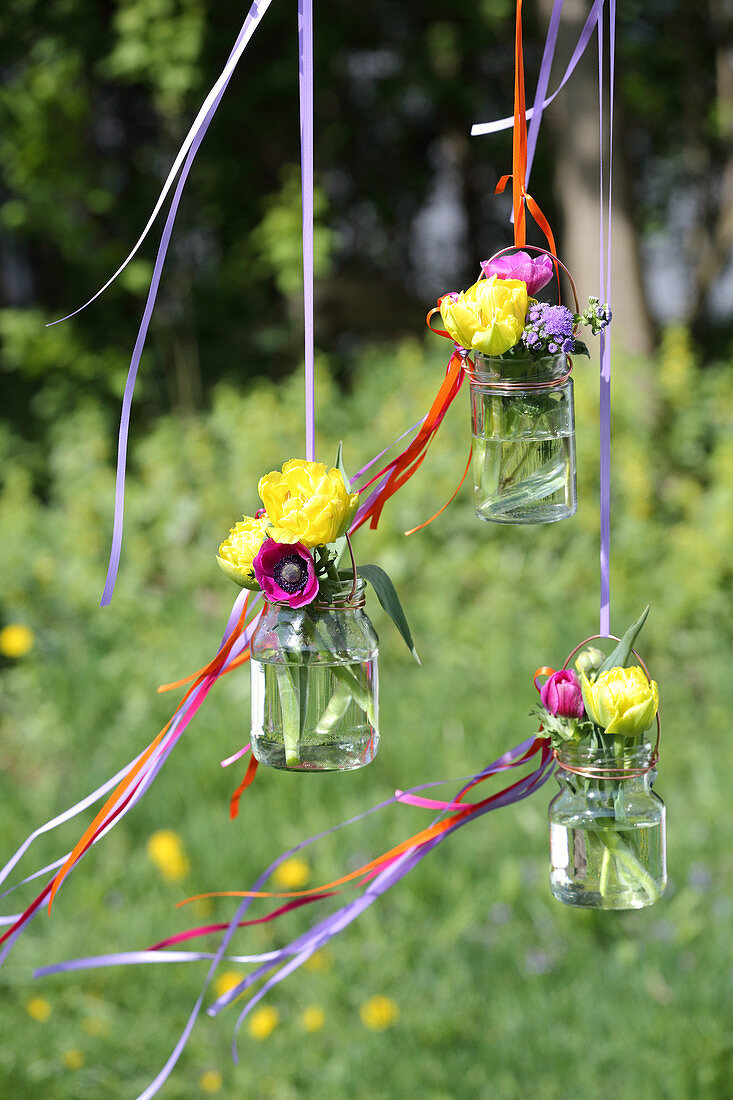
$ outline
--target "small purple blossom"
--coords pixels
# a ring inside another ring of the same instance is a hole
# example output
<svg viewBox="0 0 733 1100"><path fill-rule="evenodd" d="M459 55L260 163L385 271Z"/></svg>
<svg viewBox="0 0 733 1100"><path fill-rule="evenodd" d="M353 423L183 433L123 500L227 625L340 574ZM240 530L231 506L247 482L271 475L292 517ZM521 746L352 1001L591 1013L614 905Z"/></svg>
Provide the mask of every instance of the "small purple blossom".
<svg viewBox="0 0 733 1100"><path fill-rule="evenodd" d="M570 310L564 306L548 306L543 310L542 323L547 336L568 337L572 336L574 321L574 317Z"/></svg>

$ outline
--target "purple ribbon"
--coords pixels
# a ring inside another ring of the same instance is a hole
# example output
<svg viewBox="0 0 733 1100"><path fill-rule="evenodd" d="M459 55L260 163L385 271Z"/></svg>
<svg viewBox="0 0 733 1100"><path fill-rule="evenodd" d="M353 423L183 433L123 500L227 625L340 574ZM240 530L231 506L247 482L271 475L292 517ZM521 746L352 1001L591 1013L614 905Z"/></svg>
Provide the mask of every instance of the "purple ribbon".
<svg viewBox="0 0 733 1100"><path fill-rule="evenodd" d="M190 1036L201 1009L205 995L220 962L224 960L259 962L259 966L234 988L215 1001L207 1011L214 1016L259 979L280 965L280 969L268 977L259 991L248 1001L236 1022L232 1044L232 1056L237 1062L236 1035L247 1015L266 994L353 921L389 889L398 882L446 837L468 822L494 809L517 802L531 794L548 779L553 769L553 762L548 750L543 750L540 766L509 790L504 791L489 805L480 807L437 837L416 846L395 859L366 886L363 894L342 906L334 913L317 921L310 929L279 950L258 955L231 956L226 953L231 940L254 898L243 898L215 953L197 952L129 952L67 961L37 970L37 977L66 971L153 962L211 961L203 987L186 1024L167 1062L138 1100L148 1100L156 1094L172 1072ZM300 843L278 857L254 883L253 892L259 891L279 865L306 846L337 830L354 823L396 801L395 795L376 806ZM455 802L477 780L516 766L535 739L529 738L508 752L468 781L454 797ZM441 785L439 781L412 788L414 792Z"/></svg>
<svg viewBox="0 0 733 1100"><path fill-rule="evenodd" d="M525 177L525 183L528 187L530 178L549 80L553 62L557 37L563 4L563 0L555 0L547 33L534 101L531 109L531 118L527 140L527 159ZM528 111L525 116L529 119L530 115Z"/></svg>
<svg viewBox="0 0 733 1100"><path fill-rule="evenodd" d="M602 13L604 0L595 0L580 35L577 43L563 77L555 92L542 101L543 110L553 101L565 85L574 71L588 44ZM513 115L491 122L474 124L471 129L471 136L479 136L504 131L512 128L514 123ZM532 118L537 105L535 102L535 107L529 108L526 112L527 121Z"/></svg>
<svg viewBox="0 0 733 1100"><path fill-rule="evenodd" d="M599 141L600 145L599 202L600 206L599 257L599 296L602 303L610 299L611 286L613 131L614 113L616 0L609 0L609 123L607 168L604 141L604 48L603 19L598 20ZM599 633L605 636L610 635L610 550L611 466L611 355L610 336L605 328L600 332L599 423L600 447L600 600ZM604 175L607 179L606 190L606 208L604 212Z"/></svg>
<svg viewBox="0 0 733 1100"><path fill-rule="evenodd" d="M313 23L312 0L298 0L299 82L301 166L303 284L304 318L305 408L306 456L307 461L315 461L314 328L314 86L313 59Z"/></svg>
<svg viewBox="0 0 733 1100"><path fill-rule="evenodd" d="M130 416L133 394L141 357L155 304L160 280L183 190L198 149L205 135L242 54L272 0L257 0L252 5L223 71L206 98L176 158L151 215L139 239L123 263L112 276L85 304L59 321L67 320L82 311L105 291L130 262L145 239L180 168L179 176L159 244L147 298L132 355L124 392L119 430L113 531L111 551L101 606L107 606L111 599L119 567L123 530L125 475Z"/></svg>

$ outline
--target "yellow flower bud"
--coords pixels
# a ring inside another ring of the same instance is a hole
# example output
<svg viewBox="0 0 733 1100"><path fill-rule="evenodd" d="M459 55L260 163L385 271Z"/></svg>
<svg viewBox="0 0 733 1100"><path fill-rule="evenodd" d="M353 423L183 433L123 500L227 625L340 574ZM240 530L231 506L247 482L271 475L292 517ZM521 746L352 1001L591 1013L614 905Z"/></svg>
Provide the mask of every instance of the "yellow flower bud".
<svg viewBox="0 0 733 1100"><path fill-rule="evenodd" d="M246 516L230 530L229 535L219 548L217 559L219 565L224 573L242 587L255 590L259 589L252 564L267 533L267 521L264 517L256 518Z"/></svg>
<svg viewBox="0 0 733 1100"><path fill-rule="evenodd" d="M518 343L524 330L528 301L526 284L522 280L502 279L493 274L489 279L481 279L456 297L444 297L440 305L440 311L447 330L451 336L460 346L486 355L497 356L507 351Z"/></svg>
<svg viewBox="0 0 733 1100"><path fill-rule="evenodd" d="M593 722L609 734L632 737L645 731L650 727L656 715L659 701L658 687L655 681L648 679L640 667L635 666L628 668L612 668L600 674L594 682L590 682L584 671L580 671L581 685L586 712Z"/></svg>
<svg viewBox="0 0 733 1100"><path fill-rule="evenodd" d="M335 468L327 469L325 464L293 459L283 465L282 472L274 471L261 478L258 487L270 525L266 534L276 541L284 543L300 542L310 549L333 542L348 530L358 506L358 494L348 492L341 472Z"/></svg>

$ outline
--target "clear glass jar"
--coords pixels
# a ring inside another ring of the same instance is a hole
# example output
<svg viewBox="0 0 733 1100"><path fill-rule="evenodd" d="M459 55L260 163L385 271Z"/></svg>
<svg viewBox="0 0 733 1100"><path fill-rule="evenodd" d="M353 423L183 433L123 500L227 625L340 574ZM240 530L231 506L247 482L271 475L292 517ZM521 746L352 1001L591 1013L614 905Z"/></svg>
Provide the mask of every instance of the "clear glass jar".
<svg viewBox="0 0 733 1100"><path fill-rule="evenodd" d="M649 744L631 745L618 736L611 747L592 749L570 741L557 751L557 779L561 789L550 804L550 884L553 895L567 905L599 909L636 909L652 905L660 898L666 886L665 806L651 788L657 772L648 769L652 750ZM622 778L602 778L589 776L586 772L598 770L628 773ZM587 774L576 774L575 768L583 770Z"/></svg>
<svg viewBox="0 0 733 1100"><path fill-rule="evenodd" d="M510 524L546 523L559 521L574 515L577 509L573 386L566 355L560 354L535 361L530 358L506 360L475 353L466 363L470 386L472 415L474 506L477 517L482 520Z"/></svg>
<svg viewBox="0 0 733 1100"><path fill-rule="evenodd" d="M307 771L348 771L360 768L372 762L378 750L378 637L364 609L365 583L360 578L355 586L350 578L330 603L320 602L320 597L305 607L294 609L286 605L270 604L263 614L251 642L251 749L259 762L276 768Z"/></svg>

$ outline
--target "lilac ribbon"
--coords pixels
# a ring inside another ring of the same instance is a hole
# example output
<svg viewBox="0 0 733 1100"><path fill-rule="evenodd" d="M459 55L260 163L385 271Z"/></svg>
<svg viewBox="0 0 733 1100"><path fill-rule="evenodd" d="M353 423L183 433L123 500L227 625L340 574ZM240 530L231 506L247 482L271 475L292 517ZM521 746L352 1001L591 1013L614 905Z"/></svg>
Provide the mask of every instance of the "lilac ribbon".
<svg viewBox="0 0 733 1100"><path fill-rule="evenodd" d="M533 106L531 110L531 118L527 140L527 159L525 175L525 183L528 187L530 178L549 80L553 62L558 31L562 12L563 0L555 0L552 11L541 64ZM526 111L526 118L530 117L530 113Z"/></svg>
<svg viewBox="0 0 733 1100"><path fill-rule="evenodd" d="M609 124L607 169L604 142L604 50L603 19L598 20L598 64L600 165L599 184L600 200L599 263L600 301L609 301L611 290L612 197L614 100L615 86L615 50L616 0L610 0L609 9ZM609 335L604 327L600 334L599 423L600 447L600 598L599 633L605 636L610 635L610 565L611 421L611 348ZM607 176L606 195L607 208L604 213L604 176Z"/></svg>
<svg viewBox="0 0 733 1100"><path fill-rule="evenodd" d="M149 231L180 168L180 174L161 236L147 298L132 355L124 392L119 431L112 544L101 606L108 606L113 593L119 565L123 531L126 460L132 399L139 366L157 296L159 284L183 190L196 155L236 67L238 61L272 0L257 0L252 6L222 73L204 102L176 158L150 218L138 241L124 262L102 288L82 306L61 320L66 320L83 310L104 292L133 258Z"/></svg>
<svg viewBox="0 0 733 1100"><path fill-rule="evenodd" d="M301 167L302 207L302 245L303 267L305 395L306 460L315 462L314 327L314 85L313 60L313 23L312 0L298 0L299 82Z"/></svg>
<svg viewBox="0 0 733 1100"><path fill-rule="evenodd" d="M595 0L579 38L563 77L555 92L542 101L542 109L546 108L556 97L565 85L574 71L588 44L602 13L604 0ZM479 136L504 131L512 128L514 123L514 115L487 123L474 124L471 129L471 136ZM532 118L535 108L529 108L526 112L527 121Z"/></svg>
<svg viewBox="0 0 733 1100"><path fill-rule="evenodd" d="M150 1100L165 1082L175 1066L190 1036L201 1009L205 995L220 962L226 959L259 962L259 967L234 988L214 1002L207 1011L211 1016L216 1014L259 979L281 964L280 970L270 976L243 1009L235 1026L232 1054L237 1062L236 1034L246 1016L265 994L306 961L312 954L345 928L389 889L399 881L446 837L471 820L493 809L517 802L531 794L548 779L553 767L551 755L543 751L541 765L511 789L503 792L489 805L481 807L436 837L407 851L392 861L368 884L363 894L340 907L334 914L322 919L284 948L256 956L229 956L226 949L254 898L243 898L215 953L193 952L130 952L68 961L38 970L36 976L83 969L164 961L211 961L204 985L172 1054L154 1080L136 1100ZM254 883L253 892L259 891L280 864L306 846L337 830L354 823L398 800L396 795L369 810L300 843L278 857ZM457 801L478 779L505 770L520 761L535 739L530 737L470 779L452 801ZM411 788L417 791L441 785L439 781Z"/></svg>

